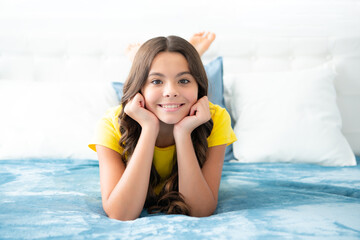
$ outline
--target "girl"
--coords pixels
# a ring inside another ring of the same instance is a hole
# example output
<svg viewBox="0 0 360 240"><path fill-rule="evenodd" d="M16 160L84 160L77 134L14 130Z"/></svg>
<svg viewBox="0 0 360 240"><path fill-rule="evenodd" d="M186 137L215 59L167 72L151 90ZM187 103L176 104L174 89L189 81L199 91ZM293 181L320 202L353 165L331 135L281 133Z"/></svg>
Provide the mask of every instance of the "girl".
<svg viewBox="0 0 360 240"><path fill-rule="evenodd" d="M104 211L111 218L122 220L133 220L139 216L144 207L151 213L162 212L170 214L184 214L194 216L209 216L216 210L219 186L226 146L237 140L231 126L230 117L226 110L209 102L207 96L208 83L205 71L198 52L190 43L180 37L170 36L150 39L141 46L134 57L133 64L123 89L123 95L120 106L109 110L99 123L94 142L88 146L97 152L99 161L101 193ZM201 54L211 42L201 34L193 36L200 41L194 43Z"/></svg>

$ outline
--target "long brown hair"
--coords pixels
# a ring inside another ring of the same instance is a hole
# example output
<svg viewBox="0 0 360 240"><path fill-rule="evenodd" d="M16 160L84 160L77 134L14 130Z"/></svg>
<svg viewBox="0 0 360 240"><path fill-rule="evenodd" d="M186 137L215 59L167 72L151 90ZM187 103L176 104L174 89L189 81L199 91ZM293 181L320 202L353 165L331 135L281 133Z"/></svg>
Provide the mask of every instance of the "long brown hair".
<svg viewBox="0 0 360 240"><path fill-rule="evenodd" d="M208 83L207 77L200 56L194 47L188 41L176 36L170 36L168 37L157 37L149 40L142 45L136 54L129 74L123 88L123 95L121 102L123 108L136 94L140 92L147 79L153 59L161 52L176 52L181 54L186 58L190 72L196 80L198 84L198 99L207 95ZM154 189L160 182L160 177L153 164L151 169L150 180L145 206L150 213L158 212L162 212L170 214L190 214L190 209L178 189L178 172L175 152L173 161L174 161L172 172L170 176L166 181L159 195L155 194ZM130 161L141 132L141 126L134 120L125 114L123 109L119 116L121 138L119 144L124 150L121 157L126 166L129 160ZM206 159L206 154L208 147L206 138L210 135L213 125L212 119L194 129L191 135L192 141L200 167L202 167Z"/></svg>

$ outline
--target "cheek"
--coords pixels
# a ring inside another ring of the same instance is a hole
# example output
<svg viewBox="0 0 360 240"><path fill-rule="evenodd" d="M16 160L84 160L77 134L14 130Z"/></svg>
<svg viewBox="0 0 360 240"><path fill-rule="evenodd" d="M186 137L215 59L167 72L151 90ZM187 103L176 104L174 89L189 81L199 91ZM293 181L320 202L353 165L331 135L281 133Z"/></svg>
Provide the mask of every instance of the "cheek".
<svg viewBox="0 0 360 240"><path fill-rule="evenodd" d="M196 93L197 94L193 94L191 98L193 100L191 101L194 105L197 101L198 99L198 94Z"/></svg>
<svg viewBox="0 0 360 240"><path fill-rule="evenodd" d="M188 98L191 99L192 104L193 103L196 103L198 99L198 88L194 89L193 91L189 92Z"/></svg>
<svg viewBox="0 0 360 240"><path fill-rule="evenodd" d="M144 98L145 102L145 107L148 109L152 108L152 106L154 103L156 99L156 93L155 95L152 91L152 94L151 91L143 91L141 92Z"/></svg>

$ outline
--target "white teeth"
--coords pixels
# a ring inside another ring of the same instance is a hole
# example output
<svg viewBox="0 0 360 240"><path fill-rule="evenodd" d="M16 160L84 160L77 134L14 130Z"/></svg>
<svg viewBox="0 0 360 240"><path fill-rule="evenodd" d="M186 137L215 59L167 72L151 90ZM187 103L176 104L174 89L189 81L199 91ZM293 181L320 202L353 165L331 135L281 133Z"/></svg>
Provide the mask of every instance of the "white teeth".
<svg viewBox="0 0 360 240"><path fill-rule="evenodd" d="M163 108L177 108L181 105L162 105Z"/></svg>

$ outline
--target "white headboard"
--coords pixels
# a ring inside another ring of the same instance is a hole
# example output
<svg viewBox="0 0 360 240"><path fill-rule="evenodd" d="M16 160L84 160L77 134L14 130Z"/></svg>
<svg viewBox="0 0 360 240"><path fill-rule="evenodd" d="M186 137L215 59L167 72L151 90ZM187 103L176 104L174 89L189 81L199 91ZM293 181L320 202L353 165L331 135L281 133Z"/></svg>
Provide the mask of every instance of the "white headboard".
<svg viewBox="0 0 360 240"><path fill-rule="evenodd" d="M209 30L216 32L217 38L213 46L203 57L204 63L217 56L224 56L224 74L253 71L272 71L300 69L318 65L324 62L330 62L339 73L335 83L338 95L338 104L343 118L343 132L356 154L360 154L360 0L269 0L195 1L191 0L175 1L156 1L74 0L53 1L39 0L0 0L0 80L53 81L124 81L131 63L124 55L124 50L129 43L141 42L158 35L179 35L186 38L196 31Z"/></svg>

